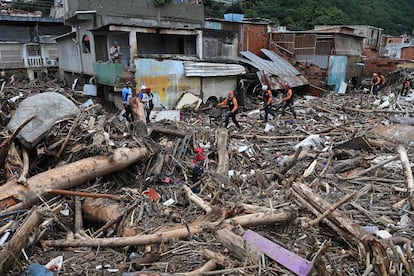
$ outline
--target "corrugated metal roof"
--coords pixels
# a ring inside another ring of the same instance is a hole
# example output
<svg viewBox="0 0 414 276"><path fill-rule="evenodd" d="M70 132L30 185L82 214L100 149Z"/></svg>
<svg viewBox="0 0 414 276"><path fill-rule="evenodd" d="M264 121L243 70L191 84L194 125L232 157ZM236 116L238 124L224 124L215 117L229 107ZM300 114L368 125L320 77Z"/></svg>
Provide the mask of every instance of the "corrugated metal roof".
<svg viewBox="0 0 414 276"><path fill-rule="evenodd" d="M257 74L261 83L268 85L270 89L281 89L283 84L287 83L291 87L295 87L299 86L308 85L309 83L305 77L289 63L285 60L276 54L272 51L265 49L260 50L271 60L266 60L248 51L239 52L250 61L246 62L244 59L240 59L241 62L245 62L253 66L259 70Z"/></svg>
<svg viewBox="0 0 414 276"><path fill-rule="evenodd" d="M184 64L185 76L190 77L195 77L193 76L202 77L228 76L241 75L246 73L245 69L242 65L236 64L217 63L199 62L185 62Z"/></svg>

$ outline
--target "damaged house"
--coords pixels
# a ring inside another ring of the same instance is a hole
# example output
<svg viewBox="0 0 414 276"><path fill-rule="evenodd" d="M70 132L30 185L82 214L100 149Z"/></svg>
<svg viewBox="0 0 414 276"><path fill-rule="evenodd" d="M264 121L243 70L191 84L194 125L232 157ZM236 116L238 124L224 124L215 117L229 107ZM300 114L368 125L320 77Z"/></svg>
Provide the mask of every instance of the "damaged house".
<svg viewBox="0 0 414 276"><path fill-rule="evenodd" d="M206 101L226 95L228 91L236 88L238 76L244 73L245 69L235 61L237 56L237 35L230 31L204 31L204 6L196 1L174 1L159 5L154 1L116 1L102 0L93 2L73 0L64 2L65 14L65 24L73 26L73 31L58 38L58 45L60 60L60 75L68 81L81 77L84 81L97 85L99 92L119 106L121 105L120 92L126 80L132 80L138 91L141 85L151 86L154 95L154 105L173 109L183 93L190 92ZM110 49L116 43L119 47L121 55L119 61L111 62L109 57Z"/></svg>
<svg viewBox="0 0 414 276"><path fill-rule="evenodd" d="M363 37L355 34L353 29L348 27L339 27L330 29L305 31L299 32L275 32L271 34L271 39L270 43L272 48L283 53L289 57L306 64L307 69L312 65L316 65L326 71L326 76L315 76L322 79L317 80L322 84L324 80L326 87L330 87L336 92L340 91L340 86L344 83L351 82L355 84L359 82L363 72L362 53L362 47ZM312 82L311 77L308 81Z"/></svg>
<svg viewBox="0 0 414 276"><path fill-rule="evenodd" d="M4 15L0 17L0 68L9 74L21 74L31 80L40 77L44 74L50 74L58 71L58 58L56 42L53 38L67 32L71 29L63 24L63 20L61 19L26 16L18 16Z"/></svg>

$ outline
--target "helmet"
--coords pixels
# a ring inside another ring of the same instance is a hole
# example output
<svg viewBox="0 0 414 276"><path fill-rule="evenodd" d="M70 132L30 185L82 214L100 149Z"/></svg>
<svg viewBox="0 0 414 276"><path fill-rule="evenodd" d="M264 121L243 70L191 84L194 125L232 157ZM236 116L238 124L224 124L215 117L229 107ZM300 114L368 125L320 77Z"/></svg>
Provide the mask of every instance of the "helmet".
<svg viewBox="0 0 414 276"><path fill-rule="evenodd" d="M151 91L151 87L146 87L147 92L148 91Z"/></svg>
<svg viewBox="0 0 414 276"><path fill-rule="evenodd" d="M268 90L268 86L267 85L263 85L262 88L262 90Z"/></svg>
<svg viewBox="0 0 414 276"><path fill-rule="evenodd" d="M282 85L282 88L287 89L289 88L289 84L286 83Z"/></svg>
<svg viewBox="0 0 414 276"><path fill-rule="evenodd" d="M125 81L127 82L124 84L129 85L132 83L130 81Z"/></svg>
<svg viewBox="0 0 414 276"><path fill-rule="evenodd" d="M146 90L147 87L144 85L142 85L141 88L141 90Z"/></svg>

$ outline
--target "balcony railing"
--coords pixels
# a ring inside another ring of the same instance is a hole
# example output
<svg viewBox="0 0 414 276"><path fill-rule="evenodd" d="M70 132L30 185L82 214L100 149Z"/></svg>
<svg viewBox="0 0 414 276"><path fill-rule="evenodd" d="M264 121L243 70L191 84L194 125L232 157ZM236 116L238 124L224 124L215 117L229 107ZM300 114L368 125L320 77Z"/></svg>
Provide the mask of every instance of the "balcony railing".
<svg viewBox="0 0 414 276"><path fill-rule="evenodd" d="M57 61L53 59L45 58L44 58L40 56L34 56L32 57L26 57L28 58L24 59L24 63L26 68L30 68L47 67L51 67L58 66Z"/></svg>

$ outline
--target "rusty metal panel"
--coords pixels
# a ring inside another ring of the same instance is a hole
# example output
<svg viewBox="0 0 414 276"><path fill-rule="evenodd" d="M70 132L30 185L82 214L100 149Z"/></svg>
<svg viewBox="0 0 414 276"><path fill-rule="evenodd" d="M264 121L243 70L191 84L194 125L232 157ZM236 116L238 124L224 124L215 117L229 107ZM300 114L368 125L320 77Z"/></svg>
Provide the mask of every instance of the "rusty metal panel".
<svg viewBox="0 0 414 276"><path fill-rule="evenodd" d="M257 74L261 83L269 85L269 89L281 89L283 84L287 83L292 87L296 87L305 85L310 84L305 77L289 63L279 56L272 51L266 49L262 49L262 52L271 60L267 60L257 56L250 52L241 52L241 55L250 60L252 62L248 62L259 70Z"/></svg>
<svg viewBox="0 0 414 276"><path fill-rule="evenodd" d="M259 56L262 48L268 48L269 42L269 36L267 32L267 25L257 24L249 24L243 23L243 32L242 37L243 41L241 51L249 51Z"/></svg>

